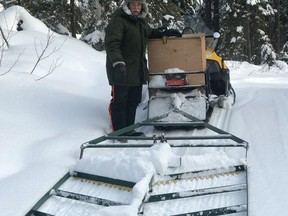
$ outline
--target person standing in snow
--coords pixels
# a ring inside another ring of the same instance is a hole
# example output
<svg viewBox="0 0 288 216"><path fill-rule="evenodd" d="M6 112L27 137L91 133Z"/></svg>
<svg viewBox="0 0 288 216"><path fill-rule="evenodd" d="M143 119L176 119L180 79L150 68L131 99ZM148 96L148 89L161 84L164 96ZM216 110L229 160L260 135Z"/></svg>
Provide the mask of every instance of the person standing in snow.
<svg viewBox="0 0 288 216"><path fill-rule="evenodd" d="M137 106L141 102L142 94L142 85L147 83L149 75L147 65L147 60L145 55L148 38L162 37L163 34L157 29L151 29L148 25L146 18L148 11L146 0L125 0L125 2L113 13L110 21L106 29L105 46L107 55L106 58L106 70L109 83L112 88L111 94L112 98L109 107L109 112L112 125L112 130L115 131L134 124ZM143 135L143 133L133 131L129 134L124 134L135 136ZM175 34L175 29L170 29L168 34ZM176 34L180 33L176 30Z"/></svg>
<svg viewBox="0 0 288 216"><path fill-rule="evenodd" d="M146 0L126 0L114 13L106 29L105 44L107 54L106 65L107 76L112 89L111 94L112 98L110 102L109 110L112 126L112 130L115 131L130 125L134 124L137 106L141 102L142 94L142 85L146 83L148 79L147 61L145 56L147 40L148 40L149 28L145 18L148 13L148 10ZM140 133L134 131L132 135L143 135Z"/></svg>

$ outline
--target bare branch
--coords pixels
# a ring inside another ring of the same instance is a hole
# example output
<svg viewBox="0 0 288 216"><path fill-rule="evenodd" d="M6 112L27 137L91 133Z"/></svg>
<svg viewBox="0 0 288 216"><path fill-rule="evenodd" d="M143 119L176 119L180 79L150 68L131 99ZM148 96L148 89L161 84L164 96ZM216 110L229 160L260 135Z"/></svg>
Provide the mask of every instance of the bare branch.
<svg viewBox="0 0 288 216"><path fill-rule="evenodd" d="M0 58L0 68L1 68L3 57L4 59L4 43L3 43L0 48L1 49Z"/></svg>
<svg viewBox="0 0 288 216"><path fill-rule="evenodd" d="M18 62L20 58L24 52L25 49L23 49L21 53L19 53L16 60L15 61L10 67L7 71L1 74L0 75L1 76L2 76L10 72L13 68ZM1 61L2 59L3 53L1 53Z"/></svg>
<svg viewBox="0 0 288 216"><path fill-rule="evenodd" d="M0 30L2 38L3 38L3 42L0 47L1 51L0 56L0 68L1 68L3 60L5 56L4 55L5 48L10 48L10 46L9 41L14 34L12 29L14 25L17 20L17 14L14 18L13 23L10 27L10 30L9 27L5 14L3 14L3 16L6 26L5 30L5 34L4 33L2 26L0 26ZM12 70L12 69L16 64L19 60L21 55L23 54L24 50L23 50L18 56L16 60L10 68L5 72L1 74L0 75L1 76L5 74L6 74Z"/></svg>
<svg viewBox="0 0 288 216"><path fill-rule="evenodd" d="M5 36L1 26L0 25L0 30L2 37L4 40L8 48L9 48L9 44L7 38Z"/></svg>
<svg viewBox="0 0 288 216"><path fill-rule="evenodd" d="M41 48L41 52L39 55L36 43L36 38L34 41L34 46L37 57L38 58L31 72L29 73L33 74L38 65L41 61L50 57L56 52L60 50L64 44L64 43L66 40L66 39L63 41L60 47L55 47L49 52L47 51L48 49L54 41L55 39L55 35L54 37L53 32L51 33L49 29L47 36L46 44L43 46L42 42L40 42ZM46 76L43 77L43 78L52 73L59 65L57 65L59 58L61 58L60 56L54 64L53 62L52 67L53 69L50 68ZM55 63L56 65L56 66L54 65Z"/></svg>
<svg viewBox="0 0 288 216"><path fill-rule="evenodd" d="M63 61L60 63L57 62L63 57L61 55L55 62L54 59L52 64L51 64L47 74L35 80L38 81L46 77L52 73L56 70L56 68L60 67L63 62Z"/></svg>

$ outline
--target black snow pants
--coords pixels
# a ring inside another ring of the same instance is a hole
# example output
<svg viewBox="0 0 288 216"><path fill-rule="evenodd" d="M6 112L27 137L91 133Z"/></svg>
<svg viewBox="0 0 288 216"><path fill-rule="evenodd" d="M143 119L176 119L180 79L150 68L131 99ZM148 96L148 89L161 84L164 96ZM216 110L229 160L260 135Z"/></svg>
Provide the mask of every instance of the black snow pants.
<svg viewBox="0 0 288 216"><path fill-rule="evenodd" d="M134 124L135 120L136 110L138 105L141 101L142 95L142 84L138 86L123 86L113 85L112 88L111 94L112 98L110 102L109 111L112 126L112 130L115 131L121 129L130 125Z"/></svg>

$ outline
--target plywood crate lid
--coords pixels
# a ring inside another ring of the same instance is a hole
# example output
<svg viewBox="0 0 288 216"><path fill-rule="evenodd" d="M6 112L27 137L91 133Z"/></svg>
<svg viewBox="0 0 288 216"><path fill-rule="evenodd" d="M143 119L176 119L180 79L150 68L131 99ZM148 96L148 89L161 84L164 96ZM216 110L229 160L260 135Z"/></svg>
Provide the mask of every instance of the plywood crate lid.
<svg viewBox="0 0 288 216"><path fill-rule="evenodd" d="M190 35L180 38L169 38L165 37L161 39L152 39L148 41L148 59L149 69L150 73L159 73L163 72L168 69L173 68L178 68L185 71L202 71L206 70L205 40L205 34L188 34Z"/></svg>

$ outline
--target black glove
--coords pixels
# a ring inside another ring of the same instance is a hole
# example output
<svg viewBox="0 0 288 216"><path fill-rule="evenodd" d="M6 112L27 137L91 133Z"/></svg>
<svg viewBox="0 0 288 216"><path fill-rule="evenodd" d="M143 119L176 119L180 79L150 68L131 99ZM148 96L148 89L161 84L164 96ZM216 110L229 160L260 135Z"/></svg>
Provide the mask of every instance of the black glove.
<svg viewBox="0 0 288 216"><path fill-rule="evenodd" d="M126 79L127 75L125 64L121 63L119 63L114 66L115 70L115 80L120 81L122 81Z"/></svg>
<svg viewBox="0 0 288 216"><path fill-rule="evenodd" d="M150 39L161 38L165 36L171 36L182 37L182 35L179 30L175 29L168 29L165 27L159 27L158 29L154 29L151 34L149 38Z"/></svg>
<svg viewBox="0 0 288 216"><path fill-rule="evenodd" d="M182 37L182 35L179 30L175 29L169 29L165 32L165 36L171 36Z"/></svg>
<svg viewBox="0 0 288 216"><path fill-rule="evenodd" d="M150 35L149 34L149 39L154 39L161 38L165 35L164 34L167 30L167 28L165 27L160 27L156 29L153 29Z"/></svg>

